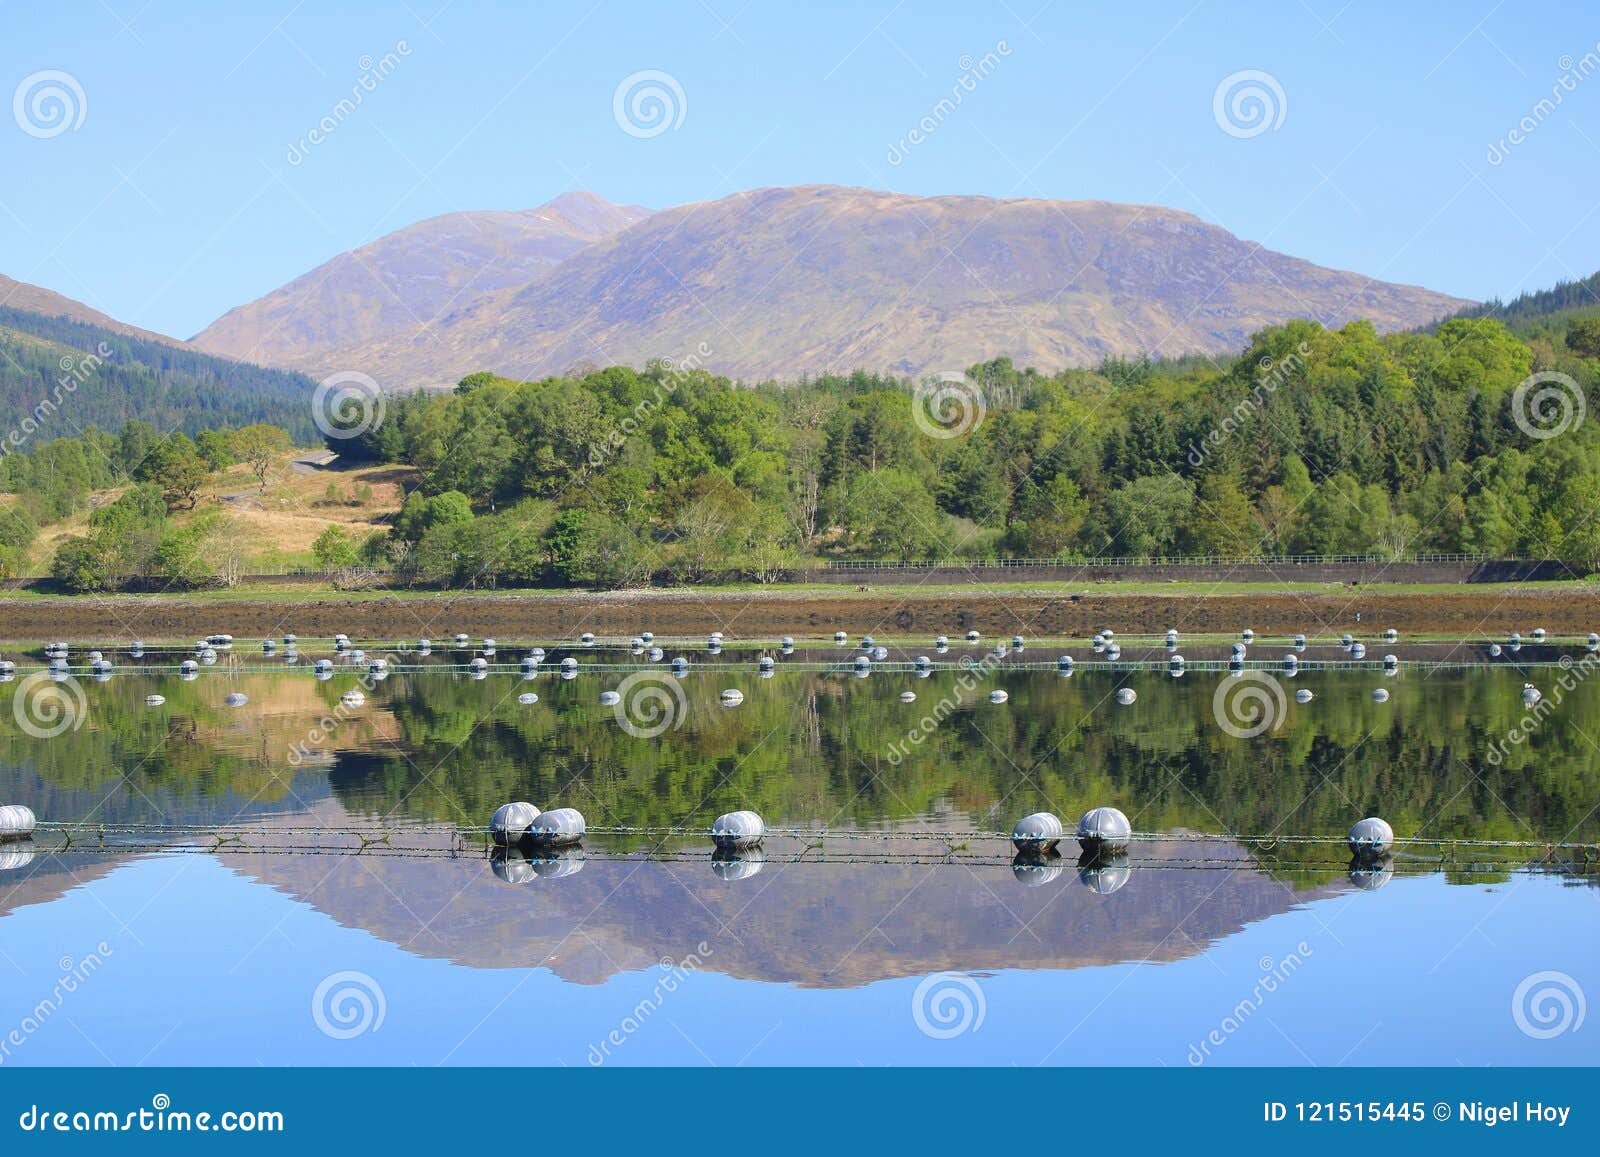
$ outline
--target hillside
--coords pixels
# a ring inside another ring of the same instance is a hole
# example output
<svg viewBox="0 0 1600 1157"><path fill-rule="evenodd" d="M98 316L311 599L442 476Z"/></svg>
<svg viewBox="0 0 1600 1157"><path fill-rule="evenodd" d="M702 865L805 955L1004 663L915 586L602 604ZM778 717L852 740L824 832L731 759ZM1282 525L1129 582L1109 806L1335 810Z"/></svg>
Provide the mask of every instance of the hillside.
<svg viewBox="0 0 1600 1157"><path fill-rule="evenodd" d="M358 365L388 386L445 386L478 369L526 378L562 371L576 364L641 364L653 358L689 358L713 371L750 380L867 368L911 375L953 369L998 356L1048 369L1095 363L1104 357L1236 352L1260 328L1300 316L1334 327L1365 317L1383 330L1410 329L1451 313L1468 303L1426 289L1389 284L1271 252L1185 213L1153 206L972 197L918 197L831 185L768 189L665 210L568 258L550 274L524 286L478 295L429 325L295 362L318 371Z"/></svg>
<svg viewBox="0 0 1600 1157"><path fill-rule="evenodd" d="M204 429L241 426L264 422L283 427L302 445L317 439L309 401L316 384L302 375L228 360L124 326L112 327L74 319L70 312L47 316L0 305L0 412L12 414L18 430L34 439L69 437L92 425L115 432L129 419L143 419L164 432L179 430L192 435ZM37 430L22 429L25 417Z"/></svg>
<svg viewBox="0 0 1600 1157"><path fill-rule="evenodd" d="M616 206L591 193L570 193L528 211L459 212L425 220L338 256L258 300L230 311L192 339L197 347L226 356L324 372L343 367L332 352L351 345L412 335L438 316L481 294L534 282L578 251L643 219L650 211L638 206Z"/></svg>
<svg viewBox="0 0 1600 1157"><path fill-rule="evenodd" d="M42 287L18 281L0 273L0 309L24 312L51 318L63 318L133 338L187 349L187 343L156 333L125 324L78 301Z"/></svg>

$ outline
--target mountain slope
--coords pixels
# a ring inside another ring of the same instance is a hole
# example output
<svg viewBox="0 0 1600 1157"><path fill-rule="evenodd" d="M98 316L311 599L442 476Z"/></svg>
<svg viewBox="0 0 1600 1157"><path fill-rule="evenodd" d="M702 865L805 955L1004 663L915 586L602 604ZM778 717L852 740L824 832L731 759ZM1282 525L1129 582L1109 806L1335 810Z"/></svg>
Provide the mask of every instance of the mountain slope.
<svg viewBox="0 0 1600 1157"><path fill-rule="evenodd" d="M0 273L0 308L9 309L47 317L62 317L130 337L186 348L188 344L172 338L123 323L80 302L45 288L15 280Z"/></svg>
<svg viewBox="0 0 1600 1157"><path fill-rule="evenodd" d="M664 211L571 257L550 275L527 286L483 295L422 332L348 347L321 367L357 366L389 385L446 385L477 369L528 377L561 371L578 362L639 364L654 357L685 358L705 344L712 352L700 362L714 371L752 379L867 368L915 374L958 368L1001 354L1048 370L1119 355L1237 352L1256 329L1294 317L1311 317L1331 326L1364 316L1385 330L1412 328L1457 310L1467 302L1420 288L1388 284L1268 251L1182 212L1152 206L957 197L922 198L829 185L768 189Z"/></svg>
<svg viewBox="0 0 1600 1157"><path fill-rule="evenodd" d="M637 206L616 206L590 193L570 193L530 211L459 212L425 220L339 256L261 298L230 311L193 338L193 344L214 354L295 367L334 368L325 355L340 347L404 336L422 328L439 314L479 295L510 286L525 286L583 248L645 218L650 211Z"/></svg>
<svg viewBox="0 0 1600 1157"><path fill-rule="evenodd" d="M287 429L300 445L317 440L310 399L316 383L300 374L236 362L207 354L125 326L114 329L61 315L45 316L0 305L0 413L10 414L22 443L6 443L5 450L26 449L36 442L76 436L89 426L115 432L129 419L144 419L163 432L179 430L192 435L206 428L238 427L264 421Z"/></svg>

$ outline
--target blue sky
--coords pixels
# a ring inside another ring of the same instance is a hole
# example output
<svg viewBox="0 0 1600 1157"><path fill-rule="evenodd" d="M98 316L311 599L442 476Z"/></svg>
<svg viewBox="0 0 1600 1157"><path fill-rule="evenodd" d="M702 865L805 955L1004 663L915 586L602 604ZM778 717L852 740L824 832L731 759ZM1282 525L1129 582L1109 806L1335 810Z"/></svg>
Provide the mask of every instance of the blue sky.
<svg viewBox="0 0 1600 1157"><path fill-rule="evenodd" d="M1329 0L1083 4L1026 0L942 4L867 0L784 6L721 0L646 5L610 0L531 4L430 0L333 6L287 0L231 5L103 0L48 5L0 0L0 96L14 95L10 116L0 115L0 272L58 290L133 323L182 337L340 252L424 217L459 209L531 207L574 187L657 208L766 185L829 182L907 191L1149 202L1185 209L1266 246L1329 265L1472 297L1513 294L1600 269L1600 72L1577 74L1600 57L1600 13L1581 3L1406 3ZM672 126L650 137L629 134L613 115L621 81L645 69L667 73L680 91ZM1219 118L1213 102L1223 78L1248 70L1269 74L1270 127ZM291 161L291 151L387 53L394 65L321 142ZM26 96L54 84L68 95L71 128L32 108ZM952 112L933 110L986 55L993 61ZM892 162L891 152L925 116L936 128ZM1501 145L1525 117L1532 126L1519 144Z"/></svg>

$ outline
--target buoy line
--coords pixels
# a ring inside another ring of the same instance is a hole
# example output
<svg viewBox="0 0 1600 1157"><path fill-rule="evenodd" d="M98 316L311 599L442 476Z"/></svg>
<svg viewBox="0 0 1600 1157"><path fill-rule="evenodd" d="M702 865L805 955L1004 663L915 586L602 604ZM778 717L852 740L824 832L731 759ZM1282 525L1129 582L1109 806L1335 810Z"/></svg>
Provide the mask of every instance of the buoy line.
<svg viewBox="0 0 1600 1157"><path fill-rule="evenodd" d="M118 842L93 845L63 844L41 847L33 844L31 851L53 854L110 855L323 856L448 861L561 859L559 850L547 856L494 849L375 843L357 848L292 844L251 844L226 840L211 844L149 842ZM770 865L983 867L1082 867L1078 855L1063 855L1040 858L1013 855L979 854L953 849L941 854L909 853L832 853L813 847L781 855L761 854L759 862ZM1236 871L1254 864L1231 857L1144 857L1130 855L1094 864L1147 871ZM582 860L602 862L680 864L700 865L712 860L719 853L684 849L629 850L585 847L575 854ZM1457 871L1533 870L1539 863L1446 862L1439 859L1401 856L1385 863L1398 875L1424 876L1447 866ZM1346 871L1350 856L1317 859L1273 860L1272 868L1282 871Z"/></svg>
<svg viewBox="0 0 1600 1157"><path fill-rule="evenodd" d="M488 826L456 825L424 821L396 825L352 824L333 826L264 826L257 821L220 825L155 823L86 823L38 821L35 831L66 836L74 843L109 836L141 836L147 839L199 837L230 841L245 837L300 837L349 838L373 843L428 835L474 841L490 839L494 831ZM918 830L914 831L766 826L766 837L784 837L813 843L825 840L911 842L940 842L957 846L978 841L1010 842L1014 835L994 830ZM1131 843L1221 843L1268 851L1279 845L1295 847L1345 846L1349 837L1335 834L1319 836L1297 835L1130 831L1125 838ZM1600 854L1600 843L1571 841L1497 840L1462 837L1413 837L1395 837L1394 848L1445 848L1456 850L1570 851ZM708 827L699 825L588 825L587 837L648 837L705 839Z"/></svg>

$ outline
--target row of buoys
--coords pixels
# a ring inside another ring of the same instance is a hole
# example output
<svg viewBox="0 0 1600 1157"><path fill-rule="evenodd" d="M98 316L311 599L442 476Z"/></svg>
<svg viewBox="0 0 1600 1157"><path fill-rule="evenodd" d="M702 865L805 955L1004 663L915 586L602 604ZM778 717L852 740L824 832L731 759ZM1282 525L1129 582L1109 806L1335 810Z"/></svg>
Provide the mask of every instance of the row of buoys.
<svg viewBox="0 0 1600 1157"><path fill-rule="evenodd" d="M1076 838L1084 852L1098 855L1119 853L1126 850L1131 834L1131 827L1125 814L1113 807L1092 808L1080 818L1076 831ZM1035 855L1053 852L1066 833L1060 818L1052 813L1039 812L1023 817L1014 826L1011 841L1018 852Z"/></svg>
<svg viewBox="0 0 1600 1157"><path fill-rule="evenodd" d="M544 812L530 803L518 801L502 805L493 814L490 821L490 836L498 846L525 844L537 847L560 847L574 845L581 841L586 830L586 822L581 812L574 808L559 808Z"/></svg>

